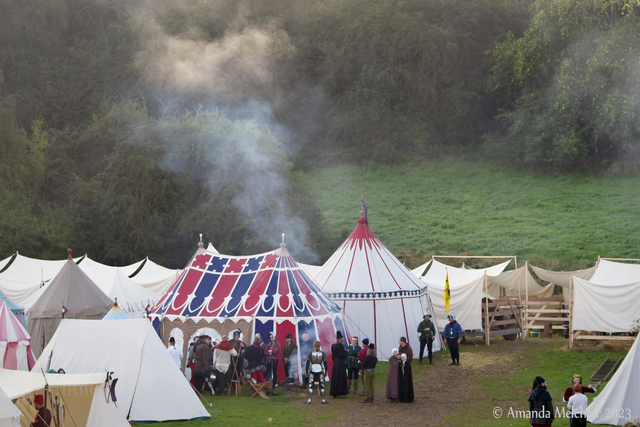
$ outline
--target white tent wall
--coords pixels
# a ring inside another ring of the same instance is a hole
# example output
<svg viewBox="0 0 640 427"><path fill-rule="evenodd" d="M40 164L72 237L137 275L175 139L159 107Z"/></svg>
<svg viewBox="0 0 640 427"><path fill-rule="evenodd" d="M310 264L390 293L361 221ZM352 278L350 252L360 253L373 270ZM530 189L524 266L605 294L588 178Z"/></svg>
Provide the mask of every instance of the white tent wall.
<svg viewBox="0 0 640 427"><path fill-rule="evenodd" d="M428 285L427 291L430 296L436 319L439 325L444 325L448 322L444 302L445 281L448 275L450 290L450 308L449 312L455 315L457 321L464 330L477 330L482 329L482 299L485 295L484 276L499 276L512 259L485 269L466 269L449 266L434 259L428 271L420 280Z"/></svg>
<svg viewBox="0 0 640 427"><path fill-rule="evenodd" d="M614 375L609 381L605 387L587 408L587 421L596 424L602 424L623 425L630 420L634 418L640 418L640 406L638 403L638 396L640 396L640 353L638 340L636 340L626 357Z"/></svg>
<svg viewBox="0 0 640 427"><path fill-rule="evenodd" d="M399 338L404 336L412 347L416 358L420 347L417 328L429 306L426 294L415 298L364 300L334 300L339 306L344 307L344 312L350 314L345 316L346 329L353 335L358 336L360 343L363 338L367 338L376 345L378 361L387 361L391 354L391 350L398 347ZM440 336L438 332L432 351L437 351L442 348ZM372 317L371 313L375 313L375 317Z"/></svg>
<svg viewBox="0 0 640 427"><path fill-rule="evenodd" d="M0 386L0 427L21 427L20 421L22 413L12 402L8 397Z"/></svg>
<svg viewBox="0 0 640 427"><path fill-rule="evenodd" d="M484 296L484 277L481 276L466 283L454 282L450 282L450 308L449 313L456 315L456 320L464 330L482 330L482 299ZM448 322L447 315L449 314L445 311L444 296L445 285L444 282L440 283L428 283L427 291L431 298L435 319L441 332Z"/></svg>
<svg viewBox="0 0 640 427"><path fill-rule="evenodd" d="M119 410L122 415L136 421L161 421L190 419L209 416L184 376L177 367L148 320L144 319L118 320L73 320L65 319L61 324L32 371L39 372L42 368L45 372L51 368L64 368L67 373L82 373L112 371L119 380L117 387ZM77 357L78 352L82 352L83 357Z"/></svg>
<svg viewBox="0 0 640 427"><path fill-rule="evenodd" d="M634 320L640 318L640 281L623 284L599 284L577 278L574 278L574 298L573 321L573 330L593 331L614 333L619 332L628 332L632 330Z"/></svg>
<svg viewBox="0 0 640 427"><path fill-rule="evenodd" d="M604 285L609 284L617 285L635 282L640 282L640 264L631 264L611 261L606 259L599 259L596 270L593 275L589 280L590 282Z"/></svg>
<svg viewBox="0 0 640 427"><path fill-rule="evenodd" d="M182 270L170 269L160 265L147 258L146 261L139 272L130 278L144 288L160 295L164 295L178 278Z"/></svg>
<svg viewBox="0 0 640 427"><path fill-rule="evenodd" d="M488 276L489 286L489 294L494 298L500 297L500 293L496 287L502 287L507 297L515 297L524 299L528 291L529 297L533 296L543 298L553 296L554 285L540 286L525 265L520 267L516 270L504 271L496 276Z"/></svg>

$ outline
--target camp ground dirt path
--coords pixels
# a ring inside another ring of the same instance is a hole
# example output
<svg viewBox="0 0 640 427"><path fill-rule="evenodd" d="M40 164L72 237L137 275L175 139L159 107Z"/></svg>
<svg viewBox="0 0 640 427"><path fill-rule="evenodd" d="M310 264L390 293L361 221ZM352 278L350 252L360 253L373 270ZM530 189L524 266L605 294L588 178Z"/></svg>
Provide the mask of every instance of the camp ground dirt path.
<svg viewBox="0 0 640 427"><path fill-rule="evenodd" d="M360 425L385 426L395 425L454 426L447 421L451 415L464 409L475 408L475 410L486 412L481 418L491 417L491 410L495 406L473 390L472 381L477 378L485 378L493 376L498 372L505 374L518 369L512 361L515 355L527 350L526 341L517 343L498 340L488 348L482 343L476 340L479 346L472 354L464 350L475 345L469 342L461 347L461 366L448 366L451 361L448 351L441 351L434 359L434 365L428 365L428 359L420 366L417 359L413 361L414 392L416 397L414 403L408 404L399 403L393 404L386 399L384 385L378 384L374 405L358 403L365 398L351 393L347 398L337 399L327 396L330 405L321 405L316 392L312 405L307 405L304 399L291 403L306 410L321 411L328 409L335 411L336 419L330 424L336 426L352 426L356 419ZM527 395L526 387L522 392ZM386 383L386 373L384 379Z"/></svg>

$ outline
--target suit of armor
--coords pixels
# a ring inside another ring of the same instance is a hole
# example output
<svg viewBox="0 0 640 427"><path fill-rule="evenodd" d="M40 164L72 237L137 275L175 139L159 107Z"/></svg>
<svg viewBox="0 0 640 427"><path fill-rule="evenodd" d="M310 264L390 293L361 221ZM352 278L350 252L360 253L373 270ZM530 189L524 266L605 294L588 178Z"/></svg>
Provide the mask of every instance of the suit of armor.
<svg viewBox="0 0 640 427"><path fill-rule="evenodd" d="M318 382L323 405L324 404L328 403L325 398L325 378L327 371L327 358L325 353L321 350L317 351L313 350L307 357L306 366L306 372L309 377L308 388L309 397L307 403L311 405L313 392L313 386L315 382Z"/></svg>

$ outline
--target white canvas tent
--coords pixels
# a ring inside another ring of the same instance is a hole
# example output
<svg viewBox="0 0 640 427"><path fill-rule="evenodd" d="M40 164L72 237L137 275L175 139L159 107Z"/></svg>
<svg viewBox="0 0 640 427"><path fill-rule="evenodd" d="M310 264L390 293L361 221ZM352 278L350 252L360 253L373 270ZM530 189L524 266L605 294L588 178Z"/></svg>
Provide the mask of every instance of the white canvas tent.
<svg viewBox="0 0 640 427"><path fill-rule="evenodd" d="M183 270L169 269L158 264L146 258L138 272L133 275L129 275L129 277L141 286L146 289L160 295L164 295L175 282Z"/></svg>
<svg viewBox="0 0 640 427"><path fill-rule="evenodd" d="M349 237L324 265L315 280L334 302L344 310L346 327L352 335L356 335L361 339L366 337L376 344L378 359L384 361L391 355L391 349L397 347L399 338L403 335L414 348L419 345L416 338L418 325L426 311L433 311L428 299L426 286L405 267L380 241L369 228L365 220L360 218L356 227ZM434 344L434 352L441 348L439 333Z"/></svg>
<svg viewBox="0 0 640 427"><path fill-rule="evenodd" d="M450 308L449 312L455 315L457 321L464 330L482 330L482 299L485 295L484 281L485 273L489 276L498 276L511 261L509 260L497 265L484 269L471 270L449 266L434 259L430 268L420 280L428 285L428 290L433 306L436 319L439 325L444 325L448 322L444 304L445 282L448 274L450 290Z"/></svg>
<svg viewBox="0 0 640 427"><path fill-rule="evenodd" d="M33 369L34 372L46 371L51 368L63 367L67 373L82 373L112 371L119 380L117 385L118 409L123 416L135 421L161 421L205 418L210 416L184 376L176 367L174 362L151 325L147 319L116 320L70 320L64 319ZM78 353L82 353L82 357L78 357Z"/></svg>
<svg viewBox="0 0 640 427"><path fill-rule="evenodd" d="M111 270L103 272L101 269L87 269L83 270L101 289L113 302L117 298L119 307L132 318L142 318L146 313L146 308L151 307L159 300L161 295L144 288L128 277L121 269L112 267Z"/></svg>
<svg viewBox="0 0 640 427"><path fill-rule="evenodd" d="M35 373L0 369L0 389L12 400L16 400L16 406L21 413L24 426L35 419L35 407L31 404L34 395L39 394L44 395L44 388L47 383L52 396L47 399L49 409L53 408L50 401L64 402L64 426L69 427L126 427L130 425L126 420L117 410L113 402L107 402L104 390L104 385L107 378L107 373L97 373L77 375L49 374Z"/></svg>
<svg viewBox="0 0 640 427"><path fill-rule="evenodd" d="M39 290L42 284L50 282L60 271L68 260L43 260L26 257L17 252L12 256L2 261L4 267L11 262L7 269L0 274L0 288L4 294L16 304L20 306L22 301ZM78 262L81 258L74 258L74 262Z"/></svg>
<svg viewBox="0 0 640 427"><path fill-rule="evenodd" d="M638 340L636 340L623 362L606 386L587 408L587 421L596 424L600 424L623 425L631 419L636 418L640 418L640 401L637 396L640 396L640 352Z"/></svg>
<svg viewBox="0 0 640 427"><path fill-rule="evenodd" d="M0 386L0 427L21 427L20 421L22 413L12 402Z"/></svg>
<svg viewBox="0 0 640 427"><path fill-rule="evenodd" d="M600 260L595 272L590 280L585 280L578 278L573 279L574 289L573 330L593 331L614 333L619 332L630 332L633 328L633 320L640 318L640 305L638 301L640 297L640 265L619 263L605 260Z"/></svg>

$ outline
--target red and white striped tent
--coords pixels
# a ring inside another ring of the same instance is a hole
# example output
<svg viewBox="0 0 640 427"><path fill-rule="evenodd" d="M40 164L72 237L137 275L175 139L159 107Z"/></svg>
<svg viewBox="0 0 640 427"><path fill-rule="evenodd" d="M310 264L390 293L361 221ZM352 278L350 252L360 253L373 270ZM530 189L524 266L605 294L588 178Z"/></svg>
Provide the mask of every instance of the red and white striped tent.
<svg viewBox="0 0 640 427"><path fill-rule="evenodd" d="M0 363L0 368L6 369L21 370L29 371L34 366L36 361L31 348L31 338L21 323L8 306L4 297L0 309Z"/></svg>
<svg viewBox="0 0 640 427"><path fill-rule="evenodd" d="M181 329L184 337L188 337L201 328L215 329L220 335L231 335L233 330L240 329L245 342L250 344L254 335L260 333L264 342L268 342L269 332L275 332L278 341L284 347L286 334L291 333L300 350L301 355L307 355L314 340L319 340L330 361L330 347L336 340L336 334L338 330L346 336L341 309L331 301L286 249L283 242L278 250L257 255L245 256L230 256L209 252L201 246L175 283L153 308L150 318L161 320L161 334L166 344L173 328ZM283 364L279 363L278 378L284 378ZM185 338L183 342L183 350L186 354L188 342ZM309 335L308 344L303 342L303 334Z"/></svg>
<svg viewBox="0 0 640 427"><path fill-rule="evenodd" d="M361 340L365 337L376 344L378 360L388 360L392 349L397 347L399 338L405 336L417 355L419 348L417 328L426 311L433 312L427 293L427 287L385 247L369 228L365 219L360 218L355 229L349 237L324 265L315 278L323 291L343 309L347 329ZM434 344L434 351L440 349L440 342L439 338Z"/></svg>

